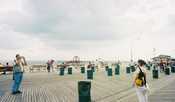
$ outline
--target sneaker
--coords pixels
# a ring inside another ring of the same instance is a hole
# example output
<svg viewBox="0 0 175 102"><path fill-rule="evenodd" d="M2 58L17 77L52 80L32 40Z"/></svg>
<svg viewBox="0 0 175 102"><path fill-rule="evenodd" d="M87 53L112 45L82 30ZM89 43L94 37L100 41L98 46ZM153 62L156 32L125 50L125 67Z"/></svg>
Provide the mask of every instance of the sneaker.
<svg viewBox="0 0 175 102"><path fill-rule="evenodd" d="M17 92L13 92L10 94L14 95L18 93Z"/></svg>
<svg viewBox="0 0 175 102"><path fill-rule="evenodd" d="M18 90L16 93L21 94L22 92Z"/></svg>

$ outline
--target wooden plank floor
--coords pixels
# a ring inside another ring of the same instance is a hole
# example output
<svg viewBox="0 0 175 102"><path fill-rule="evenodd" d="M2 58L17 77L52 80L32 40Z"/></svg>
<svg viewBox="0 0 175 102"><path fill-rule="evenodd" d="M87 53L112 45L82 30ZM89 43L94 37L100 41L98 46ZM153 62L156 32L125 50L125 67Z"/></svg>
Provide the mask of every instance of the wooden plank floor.
<svg viewBox="0 0 175 102"><path fill-rule="evenodd" d="M171 84L167 85L159 90L157 90L154 94L149 97L150 102L175 102L175 82L174 80Z"/></svg>
<svg viewBox="0 0 175 102"><path fill-rule="evenodd" d="M10 93L11 81L11 77L9 74L7 79L2 81L0 77L0 90L2 93L0 96L0 102L78 102L78 87L77 85L78 81L82 80L86 80L86 78L84 74L78 74L78 73L71 75L60 76L54 73L24 73L24 78L21 89L23 93L18 95L11 95ZM106 77L105 72L101 72L95 73L94 78L92 82L92 87L91 92L92 100L96 102L135 102L137 101L132 101L130 100L129 96L135 92L134 88L131 87L132 77L132 75L126 75L123 70L123 72L120 76ZM153 80L152 77L151 73L149 72L148 82L150 82L150 86L154 89L152 90L157 90L159 89L155 86L161 84L162 87L171 82L175 79L175 75L167 76L163 75L165 74L161 74L161 78L157 80ZM136 96L134 96L134 99L137 100Z"/></svg>

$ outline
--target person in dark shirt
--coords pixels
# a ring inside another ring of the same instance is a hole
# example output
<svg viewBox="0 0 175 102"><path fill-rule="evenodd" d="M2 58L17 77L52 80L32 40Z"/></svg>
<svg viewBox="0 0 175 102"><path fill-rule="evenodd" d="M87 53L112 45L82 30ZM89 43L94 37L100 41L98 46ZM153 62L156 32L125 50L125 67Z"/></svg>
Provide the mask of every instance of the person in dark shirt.
<svg viewBox="0 0 175 102"><path fill-rule="evenodd" d="M92 65L90 61L87 67L89 70L92 66Z"/></svg>
<svg viewBox="0 0 175 102"><path fill-rule="evenodd" d="M5 75L9 67L9 63L7 62L5 67L3 69L3 74Z"/></svg>
<svg viewBox="0 0 175 102"><path fill-rule="evenodd" d="M51 62L49 60L47 63L47 68L48 74L50 72L51 66Z"/></svg>

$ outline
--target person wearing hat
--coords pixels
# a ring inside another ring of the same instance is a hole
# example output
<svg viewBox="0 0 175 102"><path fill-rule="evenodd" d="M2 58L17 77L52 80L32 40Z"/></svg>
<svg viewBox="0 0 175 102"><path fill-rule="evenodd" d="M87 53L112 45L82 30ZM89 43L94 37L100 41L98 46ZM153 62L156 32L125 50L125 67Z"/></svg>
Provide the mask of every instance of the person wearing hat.
<svg viewBox="0 0 175 102"><path fill-rule="evenodd" d="M26 57L21 56L18 54L17 53L16 57L15 61L14 59L15 63L13 67L13 78L12 93L13 95L18 94L23 92L19 91L19 88L21 84L23 76L24 69L25 68L23 67L27 65L25 58Z"/></svg>

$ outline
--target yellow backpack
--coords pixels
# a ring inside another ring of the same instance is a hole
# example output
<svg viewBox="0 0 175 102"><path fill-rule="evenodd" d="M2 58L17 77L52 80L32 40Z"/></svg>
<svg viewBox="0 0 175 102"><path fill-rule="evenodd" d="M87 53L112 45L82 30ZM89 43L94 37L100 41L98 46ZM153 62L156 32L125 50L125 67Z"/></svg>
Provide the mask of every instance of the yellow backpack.
<svg viewBox="0 0 175 102"><path fill-rule="evenodd" d="M135 82L137 86L143 86L143 80L142 80L138 78L137 78Z"/></svg>
<svg viewBox="0 0 175 102"><path fill-rule="evenodd" d="M136 85L140 87L144 85L146 85L146 80L145 75L139 66L140 72L139 71L138 76L135 82ZM144 77L144 81L143 79Z"/></svg>

